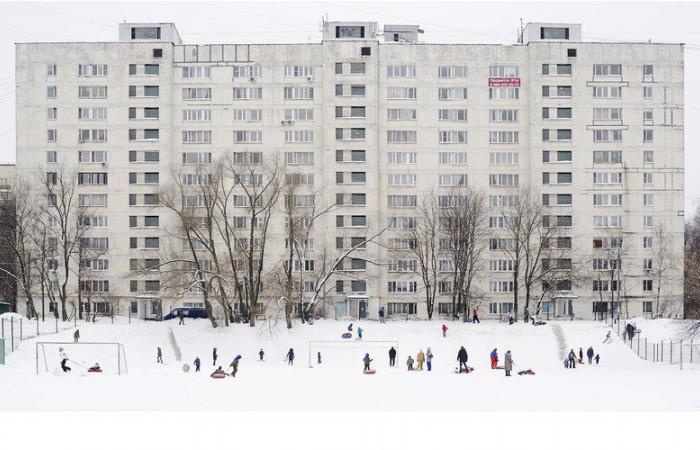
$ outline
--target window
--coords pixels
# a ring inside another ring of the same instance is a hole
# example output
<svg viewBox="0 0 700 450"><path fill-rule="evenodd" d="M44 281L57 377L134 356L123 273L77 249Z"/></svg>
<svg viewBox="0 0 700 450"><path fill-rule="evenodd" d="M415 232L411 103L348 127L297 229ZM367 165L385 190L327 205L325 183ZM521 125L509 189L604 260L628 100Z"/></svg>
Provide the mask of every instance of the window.
<svg viewBox="0 0 700 450"><path fill-rule="evenodd" d="M593 108L593 121L622 121L622 108Z"/></svg>
<svg viewBox="0 0 700 450"><path fill-rule="evenodd" d="M145 64L144 67L144 74L147 75L159 75L159 65L157 64Z"/></svg>
<svg viewBox="0 0 700 450"><path fill-rule="evenodd" d="M594 64L593 69L593 76L621 76L622 68L621 64Z"/></svg>
<svg viewBox="0 0 700 450"><path fill-rule="evenodd" d="M643 309L642 313L649 313L649 314L653 312L652 303L652 301L643 301L642 303Z"/></svg>
<svg viewBox="0 0 700 450"><path fill-rule="evenodd" d="M643 194L643 206L653 206L654 204L654 198L653 194Z"/></svg>
<svg viewBox="0 0 700 450"><path fill-rule="evenodd" d="M153 57L156 58L161 58L163 54L163 50L158 48L154 48L153 51Z"/></svg>
<svg viewBox="0 0 700 450"><path fill-rule="evenodd" d="M649 77L653 77L654 73L654 66L652 65L643 65L642 75L646 78Z"/></svg>
<svg viewBox="0 0 700 450"><path fill-rule="evenodd" d="M369 47L362 47L361 50L361 56L370 56L371 54L371 48Z"/></svg>
<svg viewBox="0 0 700 450"><path fill-rule="evenodd" d="M649 86L644 86L643 89L643 96L645 99L649 99L653 98L653 87Z"/></svg>
<svg viewBox="0 0 700 450"><path fill-rule="evenodd" d="M57 152L55 151L47 151L47 163L56 163L57 161Z"/></svg>
<svg viewBox="0 0 700 450"><path fill-rule="evenodd" d="M394 77L409 78L415 78L416 74L416 69L415 65L387 65L387 76L390 78Z"/></svg>
<svg viewBox="0 0 700 450"><path fill-rule="evenodd" d="M306 77L314 75L314 67L312 66L287 65L284 69L284 77Z"/></svg>
<svg viewBox="0 0 700 450"><path fill-rule="evenodd" d="M569 40L569 27L540 27L540 39L550 39Z"/></svg>
<svg viewBox="0 0 700 450"><path fill-rule="evenodd" d="M262 87L237 87L233 89L233 96L234 100L260 99L263 97L262 91Z"/></svg>
<svg viewBox="0 0 700 450"><path fill-rule="evenodd" d="M653 280L645 279L641 281L643 281L643 291L647 292L651 292L653 289Z"/></svg>
<svg viewBox="0 0 700 450"><path fill-rule="evenodd" d="M518 186L519 182L519 174L489 174L489 185L493 187L504 186Z"/></svg>
<svg viewBox="0 0 700 450"><path fill-rule="evenodd" d="M490 122L518 122L518 109L490 109Z"/></svg>
<svg viewBox="0 0 700 450"><path fill-rule="evenodd" d="M654 152L652 151L644 151L643 154L643 162L646 163L653 163L654 161Z"/></svg>
<svg viewBox="0 0 700 450"><path fill-rule="evenodd" d="M78 94L79 92L79 98L83 99L92 98L107 98L107 86L79 86Z"/></svg>
<svg viewBox="0 0 700 450"><path fill-rule="evenodd" d="M416 182L417 176L416 174L396 173L389 173L388 176L388 186L415 186Z"/></svg>
<svg viewBox="0 0 700 450"><path fill-rule="evenodd" d="M519 74L518 66L512 65L491 65L489 69L490 77L495 78L518 78Z"/></svg>
<svg viewBox="0 0 700 450"><path fill-rule="evenodd" d="M646 216L643 216L643 225L645 228L649 228L653 227L653 216L648 215L644 215Z"/></svg>
<svg viewBox="0 0 700 450"><path fill-rule="evenodd" d="M314 152L285 152L285 164L314 165Z"/></svg>
<svg viewBox="0 0 700 450"><path fill-rule="evenodd" d="M466 78L467 74L467 66L438 66L438 78Z"/></svg>
<svg viewBox="0 0 700 450"><path fill-rule="evenodd" d="M186 66L182 68L182 78L210 78L211 74L211 68L207 66Z"/></svg>
<svg viewBox="0 0 700 450"><path fill-rule="evenodd" d="M447 131L439 130L439 143L446 144L467 143L467 130L453 130Z"/></svg>
<svg viewBox="0 0 700 450"><path fill-rule="evenodd" d="M604 163L622 163L622 151L593 151L593 162L597 164Z"/></svg>
<svg viewBox="0 0 700 450"><path fill-rule="evenodd" d="M103 107L79 107L78 110L78 120L105 120L107 117L107 108ZM130 109L130 117L131 115L131 107Z"/></svg>
<svg viewBox="0 0 700 450"><path fill-rule="evenodd" d="M47 120L56 120L57 116L57 108L55 107L50 107L48 108L47 109Z"/></svg>
<svg viewBox="0 0 700 450"><path fill-rule="evenodd" d="M567 57L576 57L577 55L577 49L567 49Z"/></svg>
<svg viewBox="0 0 700 450"><path fill-rule="evenodd" d="M622 206L623 198L622 194L593 194L593 206Z"/></svg>
<svg viewBox="0 0 700 450"><path fill-rule="evenodd" d="M570 98L572 95L572 90L571 86L542 86L542 96L546 98L548 97Z"/></svg>
<svg viewBox="0 0 700 450"><path fill-rule="evenodd" d="M387 195L388 207L397 208L415 208L417 205L417 195Z"/></svg>
<svg viewBox="0 0 700 450"><path fill-rule="evenodd" d="M183 96L183 100L206 100L211 99L211 88L205 88L183 88L182 90Z"/></svg>
<svg viewBox="0 0 700 450"><path fill-rule="evenodd" d="M57 90L56 86L48 86L47 89L47 98L51 99L55 99L57 95Z"/></svg>
<svg viewBox="0 0 700 450"><path fill-rule="evenodd" d="M653 142L653 130L651 129L644 129L643 132L643 142Z"/></svg>
<svg viewBox="0 0 700 450"><path fill-rule="evenodd" d="M387 143L416 143L417 133L415 130L387 130Z"/></svg>
<svg viewBox="0 0 700 450"><path fill-rule="evenodd" d="M416 99L416 93L417 89L413 87L387 87L387 99Z"/></svg>
<svg viewBox="0 0 700 450"><path fill-rule="evenodd" d="M495 165L518 165L518 152L491 152L489 156L489 160L490 164Z"/></svg>
<svg viewBox="0 0 700 450"><path fill-rule="evenodd" d="M416 109L408 108L388 108L387 111L387 119L392 121L397 120L416 120ZM362 112L364 113L364 107L362 107L363 111ZM363 115L360 117L364 117L364 114Z"/></svg>
<svg viewBox="0 0 700 450"><path fill-rule="evenodd" d="M287 143L306 143L313 142L313 130L286 130L284 133L284 141Z"/></svg>
<svg viewBox="0 0 700 450"><path fill-rule="evenodd" d="M622 130L616 129L594 129L593 132L593 138L594 142L617 142L622 141Z"/></svg>
<svg viewBox="0 0 700 450"><path fill-rule="evenodd" d="M494 88L489 88L489 99L498 100L519 99L519 87L496 87Z"/></svg>
<svg viewBox="0 0 700 450"><path fill-rule="evenodd" d="M643 112L643 120L645 124L653 124L653 110L651 109L644 109Z"/></svg>
<svg viewBox="0 0 700 450"><path fill-rule="evenodd" d="M236 65L232 67L232 75L233 79L238 78L253 79L262 77L262 67L259 65Z"/></svg>
<svg viewBox="0 0 700 450"><path fill-rule="evenodd" d="M56 64L48 64L47 67L47 75L50 76L56 76L57 72L57 68Z"/></svg>
<svg viewBox="0 0 700 450"><path fill-rule="evenodd" d="M48 131L47 129L47 141L50 142L56 142L57 140L57 130L53 129L49 129Z"/></svg>
<svg viewBox="0 0 700 450"><path fill-rule="evenodd" d="M182 153L182 162L185 164L194 164L211 163L212 158L210 152L190 152L186 153Z"/></svg>
<svg viewBox="0 0 700 450"><path fill-rule="evenodd" d="M554 152L548 151L543 151L543 162L572 162L572 151L558 151ZM551 159L553 155L555 159Z"/></svg>
<svg viewBox="0 0 700 450"><path fill-rule="evenodd" d="M439 88L438 93L438 100L462 100L467 99L467 88L459 87L451 87L449 88Z"/></svg>
<svg viewBox="0 0 700 450"><path fill-rule="evenodd" d="M443 165L467 165L467 152L439 152L439 163Z"/></svg>
<svg viewBox="0 0 700 450"><path fill-rule="evenodd" d="M653 184L653 173L652 173L646 172L648 173L643 173L643 182L645 185L652 184Z"/></svg>
<svg viewBox="0 0 700 450"><path fill-rule="evenodd" d="M313 108L295 108L293 109L285 109L285 120L300 121L310 121L314 119ZM261 120L262 110L256 110L260 112L257 120Z"/></svg>
<svg viewBox="0 0 700 450"><path fill-rule="evenodd" d="M78 67L78 77L86 77L107 76L107 64L80 64Z"/></svg>
<svg viewBox="0 0 700 450"><path fill-rule="evenodd" d="M233 130L233 138L234 144L249 143L262 143L263 133L262 131L252 130Z"/></svg>
<svg viewBox="0 0 700 450"><path fill-rule="evenodd" d="M517 144L519 141L519 133L516 131L489 131L489 142L492 144Z"/></svg>
<svg viewBox="0 0 700 450"><path fill-rule="evenodd" d="M416 152L388 152L387 155L389 164L416 164Z"/></svg>
<svg viewBox="0 0 700 450"><path fill-rule="evenodd" d="M284 87L284 99L314 99L314 87Z"/></svg>

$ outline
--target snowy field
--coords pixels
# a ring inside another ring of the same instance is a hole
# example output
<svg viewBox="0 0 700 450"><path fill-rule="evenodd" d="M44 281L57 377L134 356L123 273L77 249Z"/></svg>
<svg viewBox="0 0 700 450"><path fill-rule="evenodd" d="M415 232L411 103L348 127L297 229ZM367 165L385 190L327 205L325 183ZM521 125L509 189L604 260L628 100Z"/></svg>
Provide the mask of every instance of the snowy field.
<svg viewBox="0 0 700 450"><path fill-rule="evenodd" d="M441 322L359 322L364 331L364 343L340 341L348 323L320 320L311 326L296 323L294 330L287 330L282 322L273 327L264 322L254 329L244 325L213 329L206 320L188 320L185 326L177 326L177 321L112 324L105 319L95 324L78 324L84 342L122 342L128 363L128 375L116 376L116 347L65 345L74 370L67 375L60 372L57 346L45 347L47 371L44 367L44 353L40 353L40 375L35 374L35 339L23 341L17 351L7 356L6 366L0 366L0 385L4 386L0 410L281 411L409 411L560 410L617 411L700 410L700 368L680 371L678 367L640 361L617 337L609 344L601 344L606 332L605 324L590 322L553 322L537 327L520 323L512 325L486 321L476 325L448 322L447 338L441 337ZM600 365L580 365L574 370L564 369L562 352L583 347L584 354L590 344L601 357ZM242 355L237 378L211 379L213 346L218 348L219 364L227 368L235 355ZM430 347L434 355L432 372L406 371L406 358ZM513 377L506 378L503 370L490 370L489 353L496 346L502 363L505 350L511 350L515 364ZM322 348L322 365L309 368L309 341L334 341L333 348ZM469 352L469 365L476 369L471 374L455 374L456 354L461 344ZM369 341L398 341L397 368L388 367L387 344L375 344ZM72 342L73 328L38 340ZM369 351L377 374L363 375L361 359ZM191 365L197 355L202 360L202 372L182 372L183 363ZM103 374L87 374L84 368L98 361L105 370ZM283 358L291 346L298 357L291 368ZM156 346L162 347L165 364L156 364ZM516 372L530 368L537 373L533 376L518 376ZM266 361L258 362L256 356L262 346ZM181 351L181 361L177 361L175 347Z"/></svg>

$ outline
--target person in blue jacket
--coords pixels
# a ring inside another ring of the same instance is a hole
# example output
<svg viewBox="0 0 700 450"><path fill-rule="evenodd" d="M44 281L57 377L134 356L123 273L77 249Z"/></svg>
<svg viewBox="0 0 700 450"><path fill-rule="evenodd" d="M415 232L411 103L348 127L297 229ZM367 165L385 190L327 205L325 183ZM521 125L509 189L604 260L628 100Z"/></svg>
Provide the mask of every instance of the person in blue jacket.
<svg viewBox="0 0 700 450"><path fill-rule="evenodd" d="M364 370L366 372L371 370L370 365L371 361L373 361L370 357L368 353L366 353L363 359L364 367L363 371Z"/></svg>
<svg viewBox="0 0 700 450"><path fill-rule="evenodd" d="M358 335L358 339L362 339L363 333L363 329L360 327L358 327L357 331Z"/></svg>
<svg viewBox="0 0 700 450"><path fill-rule="evenodd" d="M287 362L288 360L288 365L293 365L294 357L294 352L293 348L290 348L286 356Z"/></svg>
<svg viewBox="0 0 700 450"><path fill-rule="evenodd" d="M195 360L194 359L195 372L199 372L200 370L200 366L201 362L199 357L197 356Z"/></svg>
<svg viewBox="0 0 700 450"><path fill-rule="evenodd" d="M234 359L232 363L231 362L230 367L232 367L232 371L231 376L235 378L236 374L238 371L238 365L241 358L241 355L237 355Z"/></svg>

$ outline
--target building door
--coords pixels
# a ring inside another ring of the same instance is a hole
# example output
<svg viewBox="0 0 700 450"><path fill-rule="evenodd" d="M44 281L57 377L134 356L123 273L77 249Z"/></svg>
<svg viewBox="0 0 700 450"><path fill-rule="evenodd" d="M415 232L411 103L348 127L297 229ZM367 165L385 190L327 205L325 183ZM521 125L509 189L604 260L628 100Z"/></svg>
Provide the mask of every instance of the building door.
<svg viewBox="0 0 700 450"><path fill-rule="evenodd" d="M358 312L359 319L365 319L367 316L367 301L365 300L360 300L359 303L359 314Z"/></svg>

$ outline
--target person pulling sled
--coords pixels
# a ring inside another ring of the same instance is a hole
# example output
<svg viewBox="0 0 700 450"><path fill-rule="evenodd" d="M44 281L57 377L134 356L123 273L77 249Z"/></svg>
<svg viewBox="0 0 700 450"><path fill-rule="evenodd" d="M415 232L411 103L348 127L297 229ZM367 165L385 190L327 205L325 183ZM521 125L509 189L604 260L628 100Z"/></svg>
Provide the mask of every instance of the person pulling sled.
<svg viewBox="0 0 700 450"><path fill-rule="evenodd" d="M367 372L371 371L370 364L373 360L370 357L368 353L366 353L363 359L364 367L363 371L366 372Z"/></svg>

